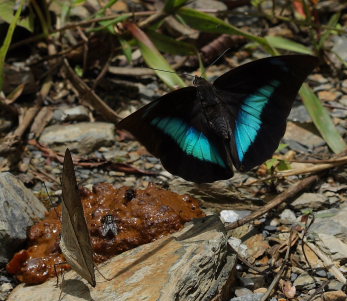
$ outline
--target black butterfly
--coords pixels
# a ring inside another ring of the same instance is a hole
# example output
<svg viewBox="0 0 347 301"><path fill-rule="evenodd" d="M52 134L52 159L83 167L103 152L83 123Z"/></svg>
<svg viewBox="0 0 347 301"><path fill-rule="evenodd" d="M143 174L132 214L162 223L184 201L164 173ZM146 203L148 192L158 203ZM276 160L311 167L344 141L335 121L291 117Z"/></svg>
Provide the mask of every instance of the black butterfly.
<svg viewBox="0 0 347 301"><path fill-rule="evenodd" d="M319 61L316 57L307 55L287 55L262 59L243 65L225 73L212 84L199 77L194 78L193 86L182 88L167 94L140 109L118 123L117 127L128 131L132 134L154 155L160 159L164 167L170 172L187 180L199 183L227 179L233 176L233 164L239 171L246 171L270 158L277 147L284 134L286 126L286 120L298 91L303 82Z"/></svg>

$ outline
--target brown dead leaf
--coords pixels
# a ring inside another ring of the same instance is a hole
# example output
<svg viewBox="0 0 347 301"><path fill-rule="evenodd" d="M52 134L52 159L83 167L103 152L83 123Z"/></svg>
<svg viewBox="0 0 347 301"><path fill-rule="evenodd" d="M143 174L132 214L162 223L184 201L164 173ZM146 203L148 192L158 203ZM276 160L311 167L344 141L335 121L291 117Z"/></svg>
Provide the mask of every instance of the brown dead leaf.
<svg viewBox="0 0 347 301"><path fill-rule="evenodd" d="M249 255L256 259L257 258L263 255L267 249L271 248L270 247L267 241L265 241L263 235L261 234L257 234L248 239L245 243L248 247L248 251Z"/></svg>

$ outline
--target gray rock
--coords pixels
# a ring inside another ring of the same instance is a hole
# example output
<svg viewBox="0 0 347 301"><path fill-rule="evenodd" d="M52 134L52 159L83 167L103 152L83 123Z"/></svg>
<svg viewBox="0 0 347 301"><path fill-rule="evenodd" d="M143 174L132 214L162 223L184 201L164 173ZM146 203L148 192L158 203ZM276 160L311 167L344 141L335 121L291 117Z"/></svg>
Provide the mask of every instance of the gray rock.
<svg viewBox="0 0 347 301"><path fill-rule="evenodd" d="M260 301L262 297L265 294L261 293L257 293L249 295L244 295L239 297L235 297L229 300L232 301ZM272 299L270 300L272 301Z"/></svg>
<svg viewBox="0 0 347 301"><path fill-rule="evenodd" d="M280 215L280 219L283 224L292 224L296 222L296 218L295 214L292 210L288 209L285 209Z"/></svg>
<svg viewBox="0 0 347 301"><path fill-rule="evenodd" d="M325 269L317 269L315 272L316 275L320 277L325 277L325 278L327 277L327 273Z"/></svg>
<svg viewBox="0 0 347 301"><path fill-rule="evenodd" d="M82 154L87 154L102 146L109 146L114 143L115 135L115 128L114 124L101 122L84 122L68 125L55 125L47 127L43 132L39 139L40 143L47 145L57 151L64 152L67 147L72 151Z"/></svg>
<svg viewBox="0 0 347 301"><path fill-rule="evenodd" d="M5 301L13 288L11 284L9 283L4 283L0 285L0 301Z"/></svg>
<svg viewBox="0 0 347 301"><path fill-rule="evenodd" d="M334 36L334 46L332 50L334 52L339 55L339 57L345 61L347 61L347 50L346 52L347 46L347 36L345 35L341 36Z"/></svg>
<svg viewBox="0 0 347 301"><path fill-rule="evenodd" d="M334 208L328 210L324 210L316 212L316 216L315 221L310 228L309 231L311 233L321 234L321 233L335 236L347 241L347 218L346 220L347 212L347 206L343 207L339 208L340 209Z"/></svg>
<svg viewBox="0 0 347 301"><path fill-rule="evenodd" d="M305 273L300 275L296 278L296 279L293 284L297 289L301 289L305 288L307 290L315 288L316 286L322 283L322 279L318 277L313 277Z"/></svg>
<svg viewBox="0 0 347 301"><path fill-rule="evenodd" d="M62 300L68 301L87 300L102 301L129 300L185 300L189 301L218 300L218 296L230 297L231 287L235 276L233 272L235 265L235 256L230 254L227 247L227 237L223 225L217 216L209 216L191 223L184 230L169 237L165 237L156 241L125 252L100 265L98 268L105 277L113 279L107 282L96 272L97 284L95 288L90 287L73 271L66 273L62 285ZM60 287L56 287L56 279L51 279L43 284L34 286L22 285L17 286L9 297L7 301L38 301L57 300L61 292Z"/></svg>
<svg viewBox="0 0 347 301"><path fill-rule="evenodd" d="M291 203L291 206L295 208L296 209L303 209L307 208L316 209L320 209L327 205L327 201L325 197L321 194L311 193L303 193L302 195L298 197L295 201Z"/></svg>
<svg viewBox="0 0 347 301"><path fill-rule="evenodd" d="M243 218L251 213L249 210L222 210L220 213L220 217L223 223L232 223Z"/></svg>
<svg viewBox="0 0 347 301"><path fill-rule="evenodd" d="M89 120L88 109L85 107L81 105L73 107L67 106L62 106L58 108L60 109L55 110L53 116L54 120L61 122L74 121L85 121Z"/></svg>
<svg viewBox="0 0 347 301"><path fill-rule="evenodd" d="M300 106L293 107L288 118L288 120L296 122L305 123L312 122L312 120L306 109L304 105L298 105Z"/></svg>
<svg viewBox="0 0 347 301"><path fill-rule="evenodd" d="M195 9L204 9L204 10L208 9L213 11L213 10L221 12L221 11L225 11L227 10L227 6L221 1L209 0L197 0L195 1L190 3L187 5Z"/></svg>
<svg viewBox="0 0 347 301"><path fill-rule="evenodd" d="M310 149L312 149L318 146L324 145L325 144L324 140L320 137L301 127L297 125L292 122L288 122L286 132L284 138L286 140L293 140Z"/></svg>
<svg viewBox="0 0 347 301"><path fill-rule="evenodd" d="M342 290L342 289L344 285L344 283L338 281L334 279L330 281L329 282L327 286L327 290L332 291Z"/></svg>
<svg viewBox="0 0 347 301"><path fill-rule="evenodd" d="M265 280L263 276L262 275L248 274L243 277L239 277L239 280L242 285L243 286L252 290L254 290L263 287L265 283Z"/></svg>
<svg viewBox="0 0 347 301"><path fill-rule="evenodd" d="M246 296L247 295L251 295L253 294L252 291L246 288L242 288L238 287L239 288L235 288L235 293L236 297Z"/></svg>
<svg viewBox="0 0 347 301"><path fill-rule="evenodd" d="M33 225L33 221L43 217L46 213L46 209L43 205L33 194L30 190L25 187L23 183L10 173L6 172L0 174L0 262L2 263L7 262L26 240L26 231L29 226Z"/></svg>
<svg viewBox="0 0 347 301"><path fill-rule="evenodd" d="M347 244L346 244L340 239L332 235L321 233L318 234L320 241L316 241L316 243L326 250L326 252L330 255L333 260L346 260L347 258Z"/></svg>

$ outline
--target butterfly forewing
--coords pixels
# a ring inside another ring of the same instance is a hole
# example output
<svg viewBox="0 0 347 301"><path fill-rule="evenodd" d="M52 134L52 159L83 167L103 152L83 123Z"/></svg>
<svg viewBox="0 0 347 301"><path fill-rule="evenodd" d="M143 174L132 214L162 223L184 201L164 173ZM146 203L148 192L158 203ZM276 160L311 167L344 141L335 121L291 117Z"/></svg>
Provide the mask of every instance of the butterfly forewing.
<svg viewBox="0 0 347 301"><path fill-rule="evenodd" d="M137 111L120 122L117 127L128 131L134 135L153 155L159 157L164 167L170 172L187 180L197 182L210 182L219 179L225 179L230 178L233 174L232 170L227 166L224 152L214 143L213 138L208 132L208 127L204 116L201 112L201 104L197 96L196 87L186 87L167 94Z"/></svg>
<svg viewBox="0 0 347 301"><path fill-rule="evenodd" d="M63 196L62 207L62 229L60 245L62 251L67 261L78 274L89 282L94 287L96 284L95 279L93 257L93 250L91 245L89 233L86 222L79 192L77 185L72 159L68 148L65 153L62 180L62 192Z"/></svg>
<svg viewBox="0 0 347 301"><path fill-rule="evenodd" d="M213 84L221 94L223 99L230 107L237 108L236 116L230 116L230 120L233 130L233 141L230 146L234 164L239 170L248 170L270 158L277 147L284 134L286 126L286 121L298 91L302 83L317 64L317 58L309 55L287 55L289 56L270 57L246 64L232 70L219 77Z"/></svg>

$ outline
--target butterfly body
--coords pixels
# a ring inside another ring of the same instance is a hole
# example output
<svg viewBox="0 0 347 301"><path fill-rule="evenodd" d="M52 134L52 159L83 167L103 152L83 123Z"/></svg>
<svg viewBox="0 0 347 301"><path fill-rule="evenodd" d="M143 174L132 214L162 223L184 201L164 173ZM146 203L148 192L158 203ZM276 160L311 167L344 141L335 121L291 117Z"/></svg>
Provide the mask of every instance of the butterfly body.
<svg viewBox="0 0 347 301"><path fill-rule="evenodd" d="M192 86L176 90L163 96L142 108L121 121L116 127L130 131L153 155L159 157L164 167L170 172L190 181L199 182L212 182L218 180L233 177L233 166L242 171L248 170L270 158L277 147L285 131L287 118L298 90L304 80L317 63L317 58L306 55L293 55L267 58L252 62L231 70L221 76L212 84L200 77L196 77Z"/></svg>

